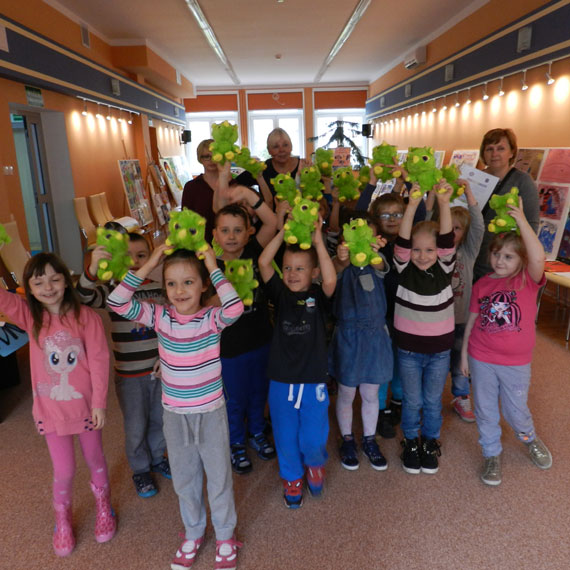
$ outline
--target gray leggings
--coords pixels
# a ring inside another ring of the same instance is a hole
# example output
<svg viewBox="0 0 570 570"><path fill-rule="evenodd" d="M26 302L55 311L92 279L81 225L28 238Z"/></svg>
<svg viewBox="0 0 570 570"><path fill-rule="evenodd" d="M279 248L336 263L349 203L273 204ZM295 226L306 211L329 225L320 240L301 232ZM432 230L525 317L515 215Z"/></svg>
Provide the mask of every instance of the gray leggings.
<svg viewBox="0 0 570 570"><path fill-rule="evenodd" d="M363 432L365 436L375 435L379 411L378 404L378 395L379 385L363 383L359 385L360 394L362 402L361 409L363 428ZM356 392L356 387L348 387L339 383L336 405L336 411L341 435L348 435L352 433L353 408L353 403Z"/></svg>

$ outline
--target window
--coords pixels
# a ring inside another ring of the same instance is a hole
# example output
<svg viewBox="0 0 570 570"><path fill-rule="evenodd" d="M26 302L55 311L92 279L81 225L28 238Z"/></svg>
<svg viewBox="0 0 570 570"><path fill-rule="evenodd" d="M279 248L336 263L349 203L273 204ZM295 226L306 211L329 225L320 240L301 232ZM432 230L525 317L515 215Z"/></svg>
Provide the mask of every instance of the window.
<svg viewBox="0 0 570 570"><path fill-rule="evenodd" d="M296 156L304 156L305 150L303 126L303 110L290 110L284 111L276 110L264 111L250 111L248 120L249 124L249 135L250 149L253 156L257 156L261 160L265 160L269 158L269 154L267 150L267 137L272 130L276 128L283 128L288 134L292 143L292 154Z"/></svg>
<svg viewBox="0 0 570 570"><path fill-rule="evenodd" d="M187 128L191 131L191 143L185 144L185 153L190 166L190 171L193 176L198 175L203 173L203 166L198 162L196 154L197 147L202 140L211 139L211 130L212 124L222 122L226 120L232 124L238 124L238 115L237 111L222 112L214 113L209 112L199 113L186 113ZM241 133L236 144L240 145Z"/></svg>
<svg viewBox="0 0 570 570"><path fill-rule="evenodd" d="M327 135L329 136L321 136L318 140L314 141L315 148L320 147L327 143L335 128L328 126L336 121L344 121L348 123L355 123L359 126L356 129L360 131L362 125L365 121L365 109L327 109L315 111L315 132L314 136ZM344 133L346 137L350 138L359 149L365 159L368 154L368 139L360 134L353 134L350 125L344 125ZM333 143L330 148L336 148L337 144ZM353 166L357 166L353 158Z"/></svg>

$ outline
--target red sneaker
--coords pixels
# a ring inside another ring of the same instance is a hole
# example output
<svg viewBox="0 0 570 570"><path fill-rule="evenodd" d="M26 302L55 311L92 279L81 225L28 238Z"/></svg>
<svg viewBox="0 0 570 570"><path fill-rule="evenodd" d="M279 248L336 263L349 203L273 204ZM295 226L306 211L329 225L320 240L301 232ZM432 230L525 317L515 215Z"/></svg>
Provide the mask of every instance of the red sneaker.
<svg viewBox="0 0 570 570"><path fill-rule="evenodd" d="M316 497L320 497L323 492L325 475L325 471L324 467L320 466L313 467L306 467L306 477L307 483L311 496Z"/></svg>
<svg viewBox="0 0 570 570"><path fill-rule="evenodd" d="M452 400L453 409L459 416L463 421L471 423L476 421L476 419L472 409L470 397L468 396L458 396Z"/></svg>
<svg viewBox="0 0 570 570"><path fill-rule="evenodd" d="M243 543L236 540L235 536L228 540L216 540L216 554L214 570L235 570L237 565L237 556L239 548L243 547Z"/></svg>
<svg viewBox="0 0 570 570"><path fill-rule="evenodd" d="M285 504L288 508L293 509L297 509L301 507L303 503L303 480L301 479L290 481L283 479L284 493L284 498Z"/></svg>
<svg viewBox="0 0 570 570"><path fill-rule="evenodd" d="M171 563L171 570L187 570L193 565L198 551L203 541L203 537L194 540L190 539L185 539L177 551Z"/></svg>

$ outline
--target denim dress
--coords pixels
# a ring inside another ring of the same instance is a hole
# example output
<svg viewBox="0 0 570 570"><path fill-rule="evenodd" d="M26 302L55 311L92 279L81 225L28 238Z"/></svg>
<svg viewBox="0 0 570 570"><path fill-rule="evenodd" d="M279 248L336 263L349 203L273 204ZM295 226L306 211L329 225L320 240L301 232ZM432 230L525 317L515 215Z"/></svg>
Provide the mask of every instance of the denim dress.
<svg viewBox="0 0 570 570"><path fill-rule="evenodd" d="M333 308L333 313L337 320L329 352L329 373L345 386L356 387L363 383L381 384L391 381L393 373L393 356L392 345L386 324L385 317L387 308L382 273L369 266L357 267L350 265L339 275Z"/></svg>

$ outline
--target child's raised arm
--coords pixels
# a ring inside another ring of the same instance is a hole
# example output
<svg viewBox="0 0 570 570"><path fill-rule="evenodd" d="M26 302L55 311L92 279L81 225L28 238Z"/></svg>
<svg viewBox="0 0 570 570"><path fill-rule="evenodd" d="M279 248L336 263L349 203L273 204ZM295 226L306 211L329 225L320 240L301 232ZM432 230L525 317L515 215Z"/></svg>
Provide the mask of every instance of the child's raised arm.
<svg viewBox="0 0 570 570"><path fill-rule="evenodd" d="M404 213L399 231L399 236L404 239L409 240L411 237L411 231L413 226L415 213L419 205L423 198L420 196L415 198L411 197L415 190L419 190L419 184L414 183L410 192L409 201Z"/></svg>
<svg viewBox="0 0 570 570"><path fill-rule="evenodd" d="M327 297L331 297L335 291L337 279L334 265L329 255L324 242L322 234L322 225L323 221L321 216L319 215L313 235L313 243L317 253L322 279L322 287L323 291Z"/></svg>
<svg viewBox="0 0 570 570"><path fill-rule="evenodd" d="M443 235L451 232L453 228L450 207L450 198L454 188L442 178L439 185L439 189L445 189L445 192L441 193L436 190L436 196L439 208L439 233Z"/></svg>
<svg viewBox="0 0 570 570"><path fill-rule="evenodd" d="M543 276L545 263L545 253L542 245L534 231L527 220L524 214L522 199L519 197L520 206L509 205L510 209L509 213L516 221L519 228L521 237L526 249L528 258L528 271L530 276L536 283L540 282Z"/></svg>
<svg viewBox="0 0 570 570"><path fill-rule="evenodd" d="M275 272L272 262L279 249L284 238L284 234L285 230L282 226L278 233L272 238L258 258L258 267L262 278L265 283L271 280Z"/></svg>
<svg viewBox="0 0 570 570"><path fill-rule="evenodd" d="M277 218L275 214L265 201L264 198L249 188L244 186L232 187L230 202L239 202L243 200L254 210L261 221L262 225L256 235L257 240L262 247L265 247L274 235L277 227Z"/></svg>

